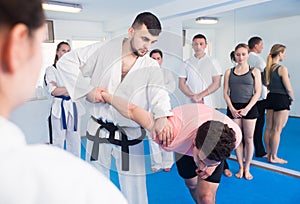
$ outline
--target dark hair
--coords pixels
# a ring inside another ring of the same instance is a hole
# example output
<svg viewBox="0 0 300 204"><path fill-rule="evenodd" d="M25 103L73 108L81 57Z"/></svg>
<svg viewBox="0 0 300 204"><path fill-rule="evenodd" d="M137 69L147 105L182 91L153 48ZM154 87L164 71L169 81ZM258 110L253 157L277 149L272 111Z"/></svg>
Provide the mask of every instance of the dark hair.
<svg viewBox="0 0 300 204"><path fill-rule="evenodd" d="M45 17L43 9L42 10L41 0L32 0L28 1L24 0L0 0L0 28L5 27L9 28L9 29L16 25L16 24L21 23L25 24L28 28L29 32L29 35L31 35L33 30L40 28L45 22Z"/></svg>
<svg viewBox="0 0 300 204"><path fill-rule="evenodd" d="M59 50L62 45L66 45L70 47L69 43L64 41L61 42L57 45L56 52L59 51ZM58 57L56 53L55 56L54 64L56 64L57 60L58 62Z"/></svg>
<svg viewBox="0 0 300 204"><path fill-rule="evenodd" d="M145 25L147 28L150 34L155 35L153 36L158 36L162 30L160 21L159 20L155 15L149 12L144 12L139 14L138 14L135 19L133 23L132 22L132 27L136 29L136 28L140 28L143 25Z"/></svg>
<svg viewBox="0 0 300 204"><path fill-rule="evenodd" d="M257 36L255 36L251 38L248 40L248 43L249 49L253 49L257 43L258 45L262 40L263 39Z"/></svg>
<svg viewBox="0 0 300 204"><path fill-rule="evenodd" d="M230 59L232 63L236 62L235 56L235 52L233 51L231 51L230 54Z"/></svg>
<svg viewBox="0 0 300 204"><path fill-rule="evenodd" d="M249 46L247 44L243 43L239 43L235 48L235 50L233 51L235 51L240 48L244 48L248 50L248 54L250 51Z"/></svg>
<svg viewBox="0 0 300 204"><path fill-rule="evenodd" d="M202 34L198 34L194 36L192 40L194 41L195 39L199 38L200 39L204 39L206 44L207 42L207 41L206 37Z"/></svg>
<svg viewBox="0 0 300 204"><path fill-rule="evenodd" d="M218 121L207 121L199 127L197 133L195 141L195 145L197 149L201 149L201 150L207 158L211 160L220 161L225 159L229 157L232 151L235 147L236 138L235 137L235 133L233 129L228 127L228 125Z"/></svg>
<svg viewBox="0 0 300 204"><path fill-rule="evenodd" d="M159 49L154 49L150 52L149 56L150 54L150 58L154 53L159 53L161 57L162 58L163 58L163 54L161 50Z"/></svg>

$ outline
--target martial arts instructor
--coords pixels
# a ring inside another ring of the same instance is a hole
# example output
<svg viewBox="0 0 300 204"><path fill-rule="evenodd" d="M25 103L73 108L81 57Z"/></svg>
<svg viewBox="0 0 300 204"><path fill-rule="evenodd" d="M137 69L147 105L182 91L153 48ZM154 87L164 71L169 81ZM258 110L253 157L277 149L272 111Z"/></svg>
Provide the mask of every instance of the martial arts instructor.
<svg viewBox="0 0 300 204"><path fill-rule="evenodd" d="M84 97L91 103L90 108L91 117L87 126L87 159L99 170L108 176L110 171L112 157L115 157L121 190L128 200L130 204L148 204L146 185L144 150L142 140L145 136L145 130L133 121L124 117L109 104L105 104L100 92L105 90L118 96L125 98L131 102L147 110L151 109L155 119L155 125L152 130L152 134L159 134L162 142L166 145L171 139L172 131L171 127L166 118L172 115L169 96L164 86L161 70L157 62L146 55L151 46L156 42L161 31L161 26L160 22L156 16L149 12L139 13L132 25L128 30L128 36L121 36L102 43L98 43L79 49L70 52L64 55L57 64L58 72L72 99L75 100Z"/></svg>

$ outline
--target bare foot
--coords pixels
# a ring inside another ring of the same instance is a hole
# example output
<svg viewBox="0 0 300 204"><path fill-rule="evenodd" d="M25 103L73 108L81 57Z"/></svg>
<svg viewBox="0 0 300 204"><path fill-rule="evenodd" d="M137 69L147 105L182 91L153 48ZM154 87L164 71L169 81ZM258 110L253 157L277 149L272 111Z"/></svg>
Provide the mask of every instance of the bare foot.
<svg viewBox="0 0 300 204"><path fill-rule="evenodd" d="M266 155L262 156L262 158L268 158L268 154L264 154Z"/></svg>
<svg viewBox="0 0 300 204"><path fill-rule="evenodd" d="M156 172L160 169L155 168L151 168L152 173L153 172Z"/></svg>
<svg viewBox="0 0 300 204"><path fill-rule="evenodd" d="M226 177L231 177L232 176L232 172L228 169L225 169L224 172L223 172Z"/></svg>
<svg viewBox="0 0 300 204"><path fill-rule="evenodd" d="M277 157L278 158L271 159L273 158L269 158L269 162L272 163L286 164L288 163L288 161Z"/></svg>
<svg viewBox="0 0 300 204"><path fill-rule="evenodd" d="M171 168L164 168L163 171L168 172L172 171L171 170Z"/></svg>
<svg viewBox="0 0 300 204"><path fill-rule="evenodd" d="M246 174L244 176L246 180L252 180L253 178L252 174L249 172L251 171L245 170L244 174Z"/></svg>
<svg viewBox="0 0 300 204"><path fill-rule="evenodd" d="M241 179L243 176L243 169L240 169L238 173L235 174L235 177Z"/></svg>

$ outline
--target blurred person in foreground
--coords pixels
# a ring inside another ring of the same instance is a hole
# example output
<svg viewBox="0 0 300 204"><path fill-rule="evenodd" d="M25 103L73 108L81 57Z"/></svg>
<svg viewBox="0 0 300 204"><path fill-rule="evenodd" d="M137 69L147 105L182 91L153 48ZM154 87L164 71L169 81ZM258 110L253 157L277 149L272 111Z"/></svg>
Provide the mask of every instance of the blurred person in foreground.
<svg viewBox="0 0 300 204"><path fill-rule="evenodd" d="M128 203L115 186L105 177L87 163L60 149L46 145L26 145L25 136L18 127L8 120L10 113L17 107L28 100L33 95L42 64L42 43L46 34L45 29L45 19L44 14L40 0L22 1L24 0L0 0L0 160L1 164L0 173L0 203L19 204L52 204L63 203L88 204L111 203L125 204Z"/></svg>

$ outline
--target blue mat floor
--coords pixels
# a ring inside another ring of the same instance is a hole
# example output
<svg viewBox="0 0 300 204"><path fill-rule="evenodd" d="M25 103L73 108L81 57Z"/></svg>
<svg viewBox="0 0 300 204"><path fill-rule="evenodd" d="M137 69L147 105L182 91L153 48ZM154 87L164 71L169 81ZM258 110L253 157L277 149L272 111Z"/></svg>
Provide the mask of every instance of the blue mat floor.
<svg viewBox="0 0 300 204"><path fill-rule="evenodd" d="M238 179L234 177L228 178L223 175L217 194L217 204L266 204L270 203L275 204L295 204L300 203L300 179L275 172L260 167L252 166L251 169L254 179L250 181L243 179ZM174 165L171 171L167 173L162 171L153 174L150 170L149 146L147 140L145 140L146 169L147 171L147 185L149 204L194 204L188 190L185 186L183 179L177 173L176 165ZM275 164L278 166L298 171L300 171L300 164L299 160L300 156L300 138L298 135L298 131L300 122L300 118L289 118L288 122L282 133L278 155L283 158L288 160L288 164L281 165L279 164ZM236 161L232 160L228 160L231 171L235 174L238 170L238 165ZM115 171L111 171L111 179L119 188L118 176ZM82 139L82 158L85 159L85 145L86 139ZM265 159L253 157L254 160L266 162Z"/></svg>

